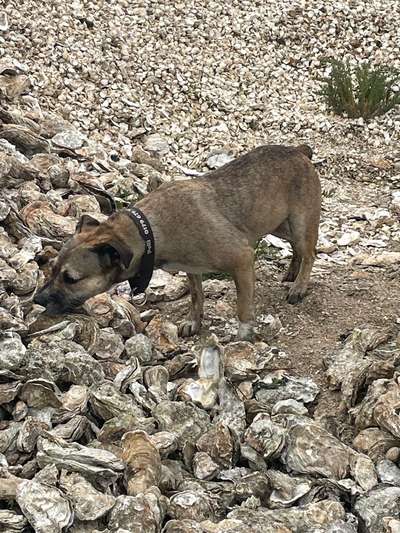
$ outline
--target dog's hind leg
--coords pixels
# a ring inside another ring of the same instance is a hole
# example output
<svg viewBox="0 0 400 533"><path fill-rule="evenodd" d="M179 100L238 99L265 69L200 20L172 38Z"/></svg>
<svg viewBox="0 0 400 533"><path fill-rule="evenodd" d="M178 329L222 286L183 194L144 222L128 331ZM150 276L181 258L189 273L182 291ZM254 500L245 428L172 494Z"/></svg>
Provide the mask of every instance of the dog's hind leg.
<svg viewBox="0 0 400 533"><path fill-rule="evenodd" d="M185 337L191 336L199 332L203 315L204 297L202 287L202 274L191 274L187 273L190 288L191 300L191 308L189 316L179 327L179 332L180 336Z"/></svg>
<svg viewBox="0 0 400 533"><path fill-rule="evenodd" d="M299 272L301 260L294 247L292 241L292 236L288 220L285 220L277 229L272 232L273 235L286 240L291 244L293 252L292 258L289 266L287 271L284 275L281 281L284 282L293 282L296 278Z"/></svg>
<svg viewBox="0 0 400 533"><path fill-rule="evenodd" d="M306 293L315 257L315 251L318 237L319 213L309 213L305 216L302 214L291 216L289 222L292 237L293 257L288 274L296 274L295 269L299 267L292 286L289 290L287 298L289 303L297 303L302 300Z"/></svg>
<svg viewBox="0 0 400 533"><path fill-rule="evenodd" d="M284 275L281 281L284 282L291 282L295 281L300 269L301 262L300 258L297 253L295 248L294 248L292 244L293 253L292 258L287 271Z"/></svg>

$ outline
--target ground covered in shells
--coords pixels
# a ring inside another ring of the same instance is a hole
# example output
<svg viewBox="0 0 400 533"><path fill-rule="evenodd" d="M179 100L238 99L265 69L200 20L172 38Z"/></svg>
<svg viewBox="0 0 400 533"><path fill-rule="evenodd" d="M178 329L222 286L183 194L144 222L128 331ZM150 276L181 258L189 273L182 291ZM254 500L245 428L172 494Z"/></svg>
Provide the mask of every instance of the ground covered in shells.
<svg viewBox="0 0 400 533"><path fill-rule="evenodd" d="M399 108L369 122L330 115L318 94L320 80L327 72L326 57L347 58L352 62L364 60L400 67L399 4L394 0L373 2L211 1L205 2L98 1L42 2L8 0L0 6L0 530L5 532L146 533L344 532L393 533L400 531L400 311L400 193ZM155 272L144 307L138 306L124 284L87 302L82 313L50 318L31 298L47 276L54 258L84 212L103 220L109 211L105 190L123 207L172 179L191 179L262 143L310 144L323 188L323 207L318 251L310 293L302 305L290 306L285 301L286 288L279 280L291 255L287 243L271 236L261 241L257 251L257 342L236 342L234 283L222 275L205 279L206 313L203 335L188 340L178 339L177 326L187 312L189 300L185 276Z"/></svg>

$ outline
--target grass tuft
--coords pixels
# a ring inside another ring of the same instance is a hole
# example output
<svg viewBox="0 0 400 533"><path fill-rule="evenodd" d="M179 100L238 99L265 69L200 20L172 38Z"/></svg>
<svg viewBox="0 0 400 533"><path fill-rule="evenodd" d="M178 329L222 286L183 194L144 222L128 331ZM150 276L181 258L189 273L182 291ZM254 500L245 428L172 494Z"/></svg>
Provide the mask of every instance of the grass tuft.
<svg viewBox="0 0 400 533"><path fill-rule="evenodd" d="M373 67L369 62L353 67L347 62L335 60L329 60L331 71L329 77L324 79L320 93L331 110L340 115L345 115L351 118L363 118L367 120L385 113L400 103L400 72L391 67L383 66Z"/></svg>

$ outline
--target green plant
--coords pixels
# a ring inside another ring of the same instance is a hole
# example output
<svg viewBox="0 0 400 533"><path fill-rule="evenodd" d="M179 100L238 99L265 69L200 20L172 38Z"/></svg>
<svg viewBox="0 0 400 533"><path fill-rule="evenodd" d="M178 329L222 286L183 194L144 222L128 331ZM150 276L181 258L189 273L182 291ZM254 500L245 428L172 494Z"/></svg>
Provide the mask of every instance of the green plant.
<svg viewBox="0 0 400 533"><path fill-rule="evenodd" d="M340 115L346 115L351 118L360 118L369 119L375 116L383 114L400 103L400 91L395 89L400 83L400 73L392 67L382 66L373 67L369 62L353 67L347 62L335 60L330 60L331 70L329 77L323 80L323 85L320 93L331 110Z"/></svg>

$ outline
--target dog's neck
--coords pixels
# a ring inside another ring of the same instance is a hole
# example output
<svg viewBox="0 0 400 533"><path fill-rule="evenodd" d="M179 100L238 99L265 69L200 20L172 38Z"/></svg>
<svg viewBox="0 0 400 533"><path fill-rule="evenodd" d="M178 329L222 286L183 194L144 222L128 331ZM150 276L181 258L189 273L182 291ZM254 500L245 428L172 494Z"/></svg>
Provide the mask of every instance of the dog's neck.
<svg viewBox="0 0 400 533"><path fill-rule="evenodd" d="M131 207L124 210L125 214L127 214L136 226L140 236L144 244L144 249L137 273L128 279L132 292L133 295L144 293L150 282L154 271L155 259L155 245L153 233L150 223L142 211L136 207Z"/></svg>
<svg viewBox="0 0 400 533"><path fill-rule="evenodd" d="M145 239L139 230L138 225L126 211L120 211L120 215L125 219L122 225L124 235L123 236L124 240L129 243L130 248L134 251L134 256L132 261L128 268L123 273L117 282L129 280L135 276L139 271L142 259L145 253ZM154 267L156 268L163 262L164 236L160 229L161 225L156 217L150 210L139 208L145 216L153 234L154 247L155 251L154 256Z"/></svg>
<svg viewBox="0 0 400 533"><path fill-rule="evenodd" d="M162 217L164 213L159 213L155 210L151 208L151 203L145 202L146 198L134 206L139 208L146 217L151 227L153 234L155 246L155 268L158 268L167 258L168 253L167 248L168 237L163 230Z"/></svg>

